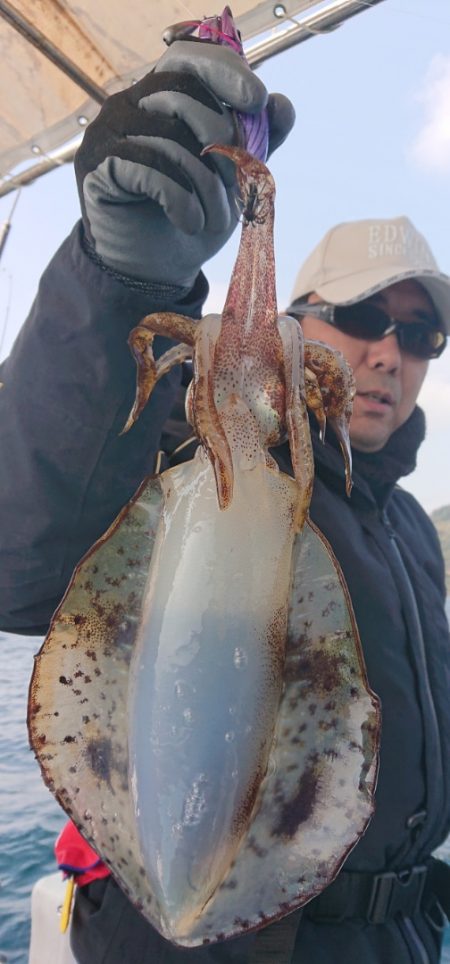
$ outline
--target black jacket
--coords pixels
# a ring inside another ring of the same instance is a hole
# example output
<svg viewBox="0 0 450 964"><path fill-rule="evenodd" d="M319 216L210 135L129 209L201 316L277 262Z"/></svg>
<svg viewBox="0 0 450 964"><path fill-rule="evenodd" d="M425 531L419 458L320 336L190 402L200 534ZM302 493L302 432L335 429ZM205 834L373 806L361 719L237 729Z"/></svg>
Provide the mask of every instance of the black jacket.
<svg viewBox="0 0 450 964"><path fill-rule="evenodd" d="M178 369L160 383L132 434L118 437L134 398L134 364L126 344L128 332L145 313L169 309L198 318L206 292L206 282L200 274L194 291L120 281L85 255L77 227L46 271L29 318L0 374L0 493L2 512L0 539L0 627L18 633L44 633L77 561L109 524L153 466L159 446L172 451L185 427L169 419L181 383ZM317 472L310 514L332 545L347 580L363 645L370 684L382 701L383 729L376 813L366 833L348 859L345 869L356 872L402 871L427 859L448 833L450 820L449 701L450 658L443 563L434 527L413 497L396 486L396 479L412 468L422 427L419 410L392 438L382 454L355 457L354 487L350 500L345 495L341 458L333 445L314 439ZM82 895L77 904L75 940L80 960L148 964L161 961L250 961L254 937L196 952L173 950L131 909L112 883L98 882L91 895L102 907ZM294 964L406 964L438 961L440 935L421 913L375 925L358 918L337 923L313 920L306 910L298 927ZM276 452L281 467L290 472L288 451L283 446Z"/></svg>

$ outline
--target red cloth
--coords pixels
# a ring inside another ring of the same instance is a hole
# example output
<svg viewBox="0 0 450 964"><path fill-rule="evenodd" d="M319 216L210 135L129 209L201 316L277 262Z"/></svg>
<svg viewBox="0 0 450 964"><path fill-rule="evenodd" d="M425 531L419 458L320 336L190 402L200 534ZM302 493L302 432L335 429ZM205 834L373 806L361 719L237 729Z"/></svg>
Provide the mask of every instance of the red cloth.
<svg viewBox="0 0 450 964"><path fill-rule="evenodd" d="M57 839L55 845L55 853L59 869L63 871L66 877L74 874L77 885L82 886L94 880L106 877L110 874L110 870L105 866L96 853L84 839L73 823L69 821L64 827Z"/></svg>

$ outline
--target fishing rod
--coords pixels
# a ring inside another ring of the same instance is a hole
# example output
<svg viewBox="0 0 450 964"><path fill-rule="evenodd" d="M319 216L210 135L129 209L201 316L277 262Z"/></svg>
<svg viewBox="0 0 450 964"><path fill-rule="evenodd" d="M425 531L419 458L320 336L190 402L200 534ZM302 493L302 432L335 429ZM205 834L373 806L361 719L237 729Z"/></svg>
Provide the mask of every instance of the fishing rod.
<svg viewBox="0 0 450 964"><path fill-rule="evenodd" d="M13 217L19 198L22 189L19 187L8 216L6 220L0 225L0 262L2 257L10 231ZM3 341L3 335L2 337L0 347L0 352Z"/></svg>

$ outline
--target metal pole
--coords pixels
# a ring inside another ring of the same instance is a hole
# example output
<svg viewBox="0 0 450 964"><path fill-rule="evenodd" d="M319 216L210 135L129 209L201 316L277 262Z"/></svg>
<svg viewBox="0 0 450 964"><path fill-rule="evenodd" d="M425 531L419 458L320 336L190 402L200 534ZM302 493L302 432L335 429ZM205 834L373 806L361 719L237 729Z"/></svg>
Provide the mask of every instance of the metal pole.
<svg viewBox="0 0 450 964"><path fill-rule="evenodd" d="M43 160L14 176L4 178L0 183L0 197L5 196L23 186L28 186L40 177L52 170L65 164L73 161L76 152L81 143L82 137L80 136L76 141L71 143L60 149L57 153L46 155Z"/></svg>
<svg viewBox="0 0 450 964"><path fill-rule="evenodd" d="M271 57L283 52L317 35L326 34L336 29L347 20L356 15L379 4L385 0L337 0L318 12L300 19L295 18L296 23L285 31L272 37L268 40L258 44L246 50L246 57L251 66L255 68ZM288 18L292 24L294 18Z"/></svg>
<svg viewBox="0 0 450 964"><path fill-rule="evenodd" d="M5 20L63 72L79 87L83 89L93 100L101 104L105 101L107 95L103 89L92 80L72 61L66 56L37 28L22 16L17 11L7 0L0 0L0 15Z"/></svg>

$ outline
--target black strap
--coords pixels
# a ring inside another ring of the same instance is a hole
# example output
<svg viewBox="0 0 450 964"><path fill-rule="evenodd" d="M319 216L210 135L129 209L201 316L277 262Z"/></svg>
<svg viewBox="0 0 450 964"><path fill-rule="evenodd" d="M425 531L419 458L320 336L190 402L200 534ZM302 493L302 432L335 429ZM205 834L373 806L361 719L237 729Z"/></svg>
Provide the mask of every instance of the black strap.
<svg viewBox="0 0 450 964"><path fill-rule="evenodd" d="M257 933L249 964L290 964L295 943L298 926L303 917L318 923L337 923L350 919L360 919L372 924L383 924L397 916L414 916L423 902L427 902L431 896L437 899L446 915L450 920L450 866L432 857L426 864L415 866L405 871L374 874L341 871L336 880L317 897L299 910L270 925Z"/></svg>
<svg viewBox="0 0 450 964"><path fill-rule="evenodd" d="M270 925L257 933L248 964L286 964L290 964L296 938L298 926L303 914L303 909L288 915L281 920Z"/></svg>
<svg viewBox="0 0 450 964"><path fill-rule="evenodd" d="M305 916L314 921L326 923L337 923L345 919L362 919L371 924L382 924L400 914L404 916L414 915L420 906L428 874L428 866L420 865L398 873L390 872L376 874L366 873L341 872L334 882L304 908Z"/></svg>

